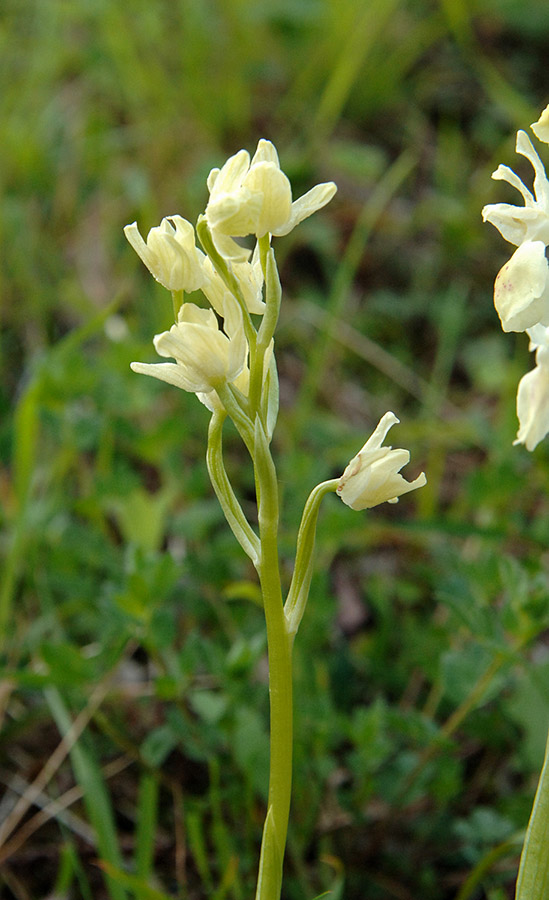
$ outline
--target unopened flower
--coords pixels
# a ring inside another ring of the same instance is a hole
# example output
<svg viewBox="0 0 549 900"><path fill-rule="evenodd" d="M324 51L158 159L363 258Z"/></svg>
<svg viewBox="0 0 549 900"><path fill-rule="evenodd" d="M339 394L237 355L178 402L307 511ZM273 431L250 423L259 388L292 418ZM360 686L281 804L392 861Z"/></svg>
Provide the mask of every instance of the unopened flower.
<svg viewBox="0 0 549 900"><path fill-rule="evenodd" d="M391 412L387 412L380 421L376 429L360 451L348 464L337 486L337 492L344 503L356 510L367 509L386 501L395 503L401 495L422 486L426 483L425 473L421 473L414 481L408 482L399 474L401 468L409 462L410 454L407 450L381 446L390 428L400 420Z"/></svg>
<svg viewBox="0 0 549 900"><path fill-rule="evenodd" d="M234 305L226 314L223 332L219 327L216 315L211 309L203 309L191 303L186 303L181 307L177 323L167 331L155 336L154 345L160 356L175 358L175 363L148 364L137 362L130 363L132 370L139 373L146 374L191 392L208 393L225 384L234 382L245 367L248 349L238 307L235 300Z"/></svg>
<svg viewBox="0 0 549 900"><path fill-rule="evenodd" d="M483 220L491 222L508 242L518 246L525 241L542 241L546 247L549 243L549 183L542 163L530 140L524 131L517 132L516 151L527 158L534 168L534 196L530 191L512 170L501 164L492 175L493 179L506 181L518 190L523 196L525 205L521 207L505 203L491 204L484 207L482 211ZM539 122L532 126L545 135L549 127L543 112Z"/></svg>
<svg viewBox="0 0 549 900"><path fill-rule="evenodd" d="M177 215L162 219L160 225L152 228L144 241L135 222L124 227L124 232L129 242L157 281L169 290L191 292L201 287L205 278L203 267L204 255L196 246L193 226L181 216Z"/></svg>
<svg viewBox="0 0 549 900"><path fill-rule="evenodd" d="M502 324L502 329L506 332L522 332L538 323L549 324L549 266L545 253L545 244L540 240L524 242L515 252L509 261L502 267L496 279L494 289L494 303Z"/></svg>
<svg viewBox="0 0 549 900"><path fill-rule="evenodd" d="M297 224L328 203L337 190L334 182L319 184L293 203L290 181L280 168L277 151L271 142L261 139L251 161L248 152L243 149L230 158L221 169L213 168L207 180L210 196L205 214L218 248L225 256L243 258L246 251L229 238L254 234L258 239L269 233L278 236L288 234Z"/></svg>
<svg viewBox="0 0 549 900"><path fill-rule="evenodd" d="M536 365L534 369L526 374L520 381L517 394L517 413L520 426L514 444L524 444L527 450L532 451L537 445L549 432L549 328L540 325L528 330L530 338L530 351L536 350Z"/></svg>

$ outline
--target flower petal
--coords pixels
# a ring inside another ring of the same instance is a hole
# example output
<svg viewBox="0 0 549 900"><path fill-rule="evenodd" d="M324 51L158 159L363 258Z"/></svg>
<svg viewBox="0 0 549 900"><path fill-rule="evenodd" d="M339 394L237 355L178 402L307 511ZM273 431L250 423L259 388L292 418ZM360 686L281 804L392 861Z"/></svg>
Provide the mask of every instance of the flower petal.
<svg viewBox="0 0 549 900"><path fill-rule="evenodd" d="M185 366L175 363L167 363L149 364L138 362L133 362L129 365L134 372L151 376L157 379L170 384L179 388L193 393L198 391L207 392L212 389L210 386L195 379Z"/></svg>
<svg viewBox="0 0 549 900"><path fill-rule="evenodd" d="M545 254L545 245L540 241L526 241L515 252L511 258L502 268L496 278L494 289L494 303L504 331L523 331L539 322L544 322L549 314L549 303L546 289L549 279L549 267Z"/></svg>
<svg viewBox="0 0 549 900"><path fill-rule="evenodd" d="M260 139L258 143L256 151L251 161L251 167L260 162L272 162L278 169L280 167L278 154L275 147L270 140Z"/></svg>
<svg viewBox="0 0 549 900"><path fill-rule="evenodd" d="M517 132L516 151L527 158L533 166L535 172L534 185L534 191L537 203L542 206L546 214L549 213L549 185L543 164L539 156L534 148L530 139L524 130Z"/></svg>
<svg viewBox="0 0 549 900"><path fill-rule="evenodd" d="M318 210L324 207L333 197L337 190L337 186L332 182L318 184L301 197L292 203L291 214L287 222L281 227L272 232L279 237L287 234L302 221Z"/></svg>
<svg viewBox="0 0 549 900"><path fill-rule="evenodd" d="M524 444L527 450L532 451L537 445L549 432L549 369L542 366L536 366L533 370L527 373L520 381L517 394L517 413L520 425L514 444Z"/></svg>

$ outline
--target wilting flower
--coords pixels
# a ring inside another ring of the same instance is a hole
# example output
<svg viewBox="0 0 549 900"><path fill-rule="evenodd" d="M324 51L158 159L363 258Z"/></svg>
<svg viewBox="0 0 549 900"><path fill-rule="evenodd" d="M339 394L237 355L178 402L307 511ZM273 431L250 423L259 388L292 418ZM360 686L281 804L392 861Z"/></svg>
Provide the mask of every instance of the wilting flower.
<svg viewBox="0 0 549 900"><path fill-rule="evenodd" d="M225 384L234 382L243 370L246 363L248 349L241 320L241 314L237 303L233 299L233 307L227 307L223 332L219 327L216 315L211 309L203 309L191 303L183 303L176 323L167 331L155 336L154 345L160 356L175 358L175 363L148 364L137 362L130 363L132 370L139 373L146 374L191 392L208 393Z"/></svg>
<svg viewBox="0 0 549 900"><path fill-rule="evenodd" d="M542 163L530 140L524 131L517 132L516 151L527 158L534 168L534 196L530 191L510 168L501 164L492 175L493 179L506 181L518 190L523 196L525 205L521 207L505 203L491 204L484 207L482 211L483 220L491 222L507 241L518 246L526 240L533 241L541 240L547 246L549 242L549 183ZM546 110L534 127L544 135L549 127L544 117Z"/></svg>
<svg viewBox="0 0 549 900"><path fill-rule="evenodd" d="M345 504L357 510L370 508L386 501L393 503L397 502L399 496L422 486L426 483L425 473L421 473L414 481L408 482L399 474L401 468L409 462L410 454L407 450L381 446L390 428L400 420L391 412L387 412L380 421L376 429L360 451L348 464L337 486L337 492Z"/></svg>
<svg viewBox="0 0 549 900"><path fill-rule="evenodd" d="M129 242L157 281L169 290L191 292L201 287L205 279L203 268L204 255L196 246L193 226L181 216L177 215L162 219L160 226L153 227L144 241L135 222L124 227L124 232Z"/></svg>
<svg viewBox="0 0 549 900"><path fill-rule="evenodd" d="M506 332L521 332L539 323L549 325L549 266L545 253L545 245L541 240L523 242L515 252L509 261L502 267L495 281L494 294L494 303L502 324L502 329Z"/></svg>
<svg viewBox="0 0 549 900"><path fill-rule="evenodd" d="M205 215L219 250L227 257L247 258L245 250L229 238L253 234L259 238L269 233L279 236L288 234L296 225L329 202L337 190L334 182L319 184L293 203L290 181L280 168L277 151L270 141L261 139L251 161L247 151L242 150L228 159L221 169L215 168L210 172L207 182L210 196Z"/></svg>
<svg viewBox="0 0 549 900"><path fill-rule="evenodd" d="M517 394L517 412L520 426L514 444L524 444L529 451L533 450L537 445L549 432L549 328L539 325L527 331L530 337L530 351L536 350L536 365L534 369L526 374L520 381Z"/></svg>

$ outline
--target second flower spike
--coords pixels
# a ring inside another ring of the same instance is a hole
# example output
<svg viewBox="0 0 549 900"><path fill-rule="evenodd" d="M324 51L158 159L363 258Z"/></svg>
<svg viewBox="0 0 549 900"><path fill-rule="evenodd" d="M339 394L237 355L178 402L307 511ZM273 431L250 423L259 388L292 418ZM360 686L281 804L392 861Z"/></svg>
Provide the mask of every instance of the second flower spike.
<svg viewBox="0 0 549 900"><path fill-rule="evenodd" d="M337 493L345 504L356 510L368 509L386 501L393 503L397 502L399 496L426 484L426 477L423 472L412 482L406 481L400 473L400 469L409 462L410 454L407 450L381 446L388 432L393 425L400 422L393 412L387 412L380 421L376 429L360 451L348 464L337 486Z"/></svg>

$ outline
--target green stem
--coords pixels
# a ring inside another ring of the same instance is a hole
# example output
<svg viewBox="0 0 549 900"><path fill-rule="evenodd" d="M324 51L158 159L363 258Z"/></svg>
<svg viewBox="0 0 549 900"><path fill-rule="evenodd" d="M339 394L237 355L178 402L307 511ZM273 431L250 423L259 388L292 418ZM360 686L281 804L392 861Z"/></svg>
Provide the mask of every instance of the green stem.
<svg viewBox="0 0 549 900"><path fill-rule="evenodd" d="M184 301L184 290L178 291L171 291L173 308L174 316L174 320L177 324L178 320L178 315L180 310L183 305Z"/></svg>
<svg viewBox="0 0 549 900"><path fill-rule="evenodd" d="M213 413L208 433L207 466L211 481L230 528L241 546L257 568L259 562L260 554L260 543L257 536L251 527L246 518L231 485L224 466L222 448L222 427L227 414L223 411Z"/></svg>
<svg viewBox="0 0 549 900"><path fill-rule="evenodd" d="M282 293L274 253L269 244L269 234L259 240L260 252L265 283L265 302L266 306L262 321L258 332L255 358L250 362L250 383L249 394L252 414L260 408L261 394L265 376L265 358L270 346L278 320Z"/></svg>
<svg viewBox="0 0 549 900"><path fill-rule="evenodd" d="M522 852L516 891L516 900L546 900L549 889L549 856L548 851L549 829L549 737L548 735L545 757Z"/></svg>
<svg viewBox="0 0 549 900"><path fill-rule="evenodd" d="M284 610L289 632L293 639L297 631L305 610L309 592L313 568L313 558L319 509L322 500L327 493L335 491L340 479L332 479L317 485L310 494L305 506L298 535L296 558L293 576Z"/></svg>
<svg viewBox="0 0 549 900"><path fill-rule="evenodd" d="M254 454L254 440L252 424L247 414L243 409L233 386L229 384L225 383L216 386L216 391L227 412L231 418L244 442L253 460Z"/></svg>
<svg viewBox="0 0 549 900"><path fill-rule="evenodd" d="M196 231L202 246L213 264L215 269L228 289L238 302L242 311L244 328L252 356L254 355L257 337L257 333L252 321L241 289L238 280L234 274L229 261L223 258L216 248L206 219L200 215L196 227Z"/></svg>
<svg viewBox="0 0 549 900"><path fill-rule="evenodd" d="M283 605L278 556L278 487L275 469L261 421L257 416L256 422L254 463L259 491L258 515L261 546L261 561L258 569L263 595L267 634L269 666L270 722L270 761L268 807L263 836L256 896L256 900L278 900L281 892L283 859L287 833L291 793L293 726L292 697L292 639L288 632Z"/></svg>

